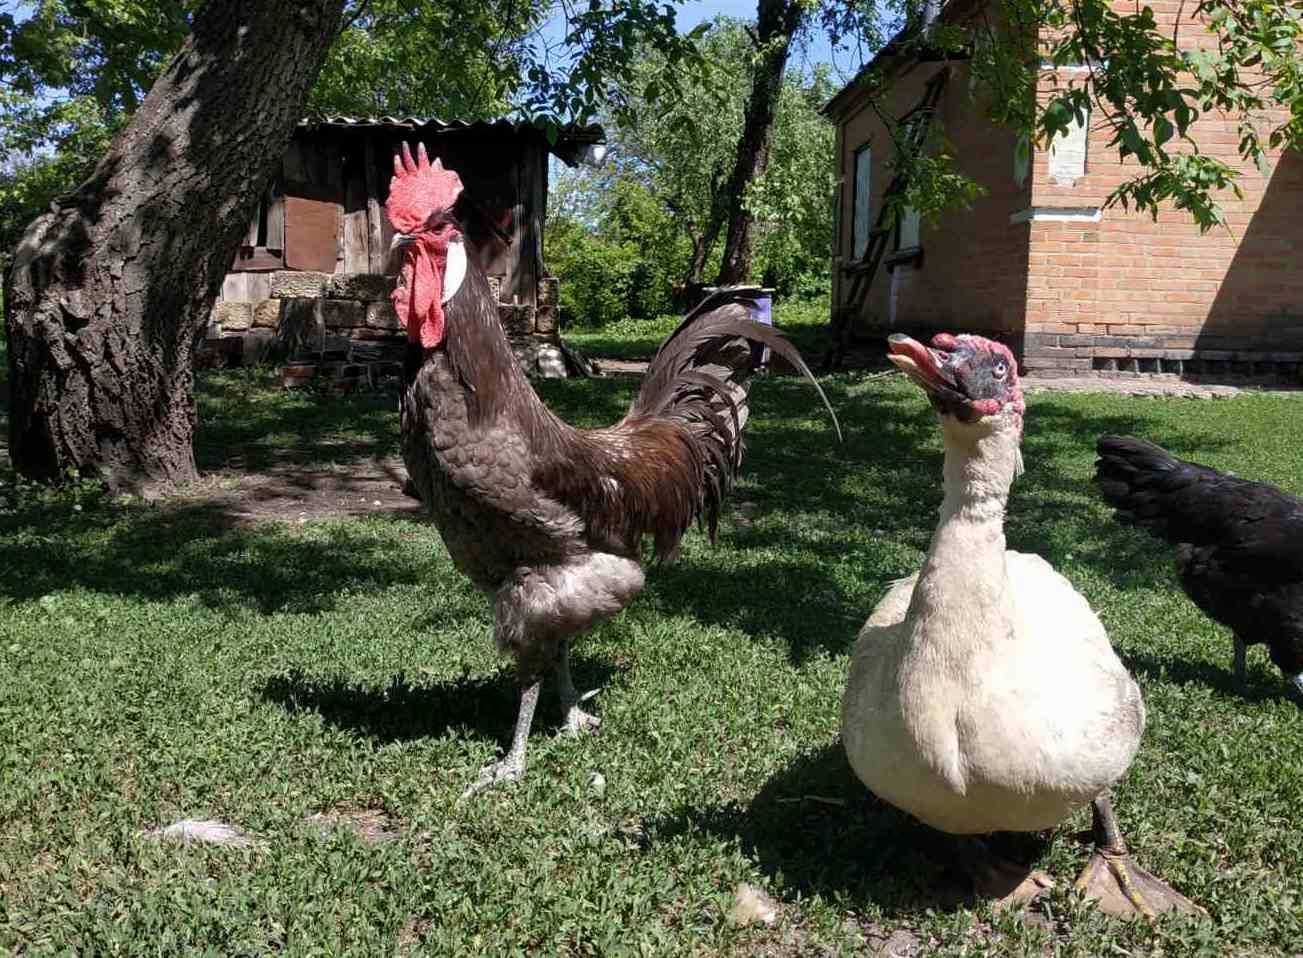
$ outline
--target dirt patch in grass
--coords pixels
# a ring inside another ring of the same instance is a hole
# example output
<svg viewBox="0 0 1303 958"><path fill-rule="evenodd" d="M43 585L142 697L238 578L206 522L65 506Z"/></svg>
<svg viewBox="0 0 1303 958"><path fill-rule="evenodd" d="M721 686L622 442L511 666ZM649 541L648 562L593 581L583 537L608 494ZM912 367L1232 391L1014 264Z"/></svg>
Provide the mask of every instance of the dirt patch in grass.
<svg viewBox="0 0 1303 958"><path fill-rule="evenodd" d="M375 845L394 841L401 837L402 831L398 821L382 809L352 806L347 804L340 804L308 817L308 823L326 833L341 829L351 831L366 844Z"/></svg>
<svg viewBox="0 0 1303 958"><path fill-rule="evenodd" d="M395 458L369 459L318 467L279 465L268 471L258 473L227 469L211 473L168 499L173 503L195 504L204 503L219 506L238 526L267 520L297 523L333 516L352 516L391 513L422 514L420 500L406 494L407 473L400 459Z"/></svg>

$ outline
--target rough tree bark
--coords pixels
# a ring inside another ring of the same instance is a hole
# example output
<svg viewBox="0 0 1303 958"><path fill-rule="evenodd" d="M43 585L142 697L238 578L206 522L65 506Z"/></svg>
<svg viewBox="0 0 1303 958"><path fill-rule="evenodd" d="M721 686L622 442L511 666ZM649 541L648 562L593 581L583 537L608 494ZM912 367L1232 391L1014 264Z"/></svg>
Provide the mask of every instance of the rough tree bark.
<svg viewBox="0 0 1303 958"><path fill-rule="evenodd" d="M773 124L791 44L805 12L800 0L758 0L756 40L759 55L744 116L744 126L726 193L729 202L725 247L717 284L724 285L742 283L750 278L753 248L754 218L744 206L748 186L762 175L767 167Z"/></svg>
<svg viewBox="0 0 1303 958"><path fill-rule="evenodd" d="M31 478L58 482L72 471L100 477L119 490L194 479L192 439L196 418L191 357L255 204L284 151L331 42L339 29L344 0L210 0L195 17L192 32L88 181L27 227L4 281L11 392L10 455L19 472Z"/></svg>

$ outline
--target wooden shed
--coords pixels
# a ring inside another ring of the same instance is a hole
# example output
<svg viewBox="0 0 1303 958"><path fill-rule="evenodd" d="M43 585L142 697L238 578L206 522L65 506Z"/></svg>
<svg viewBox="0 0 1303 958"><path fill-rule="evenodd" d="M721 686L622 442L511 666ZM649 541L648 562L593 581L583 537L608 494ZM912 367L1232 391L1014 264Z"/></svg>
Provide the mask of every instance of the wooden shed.
<svg viewBox="0 0 1303 958"><path fill-rule="evenodd" d="M270 188L263 197L225 281L208 332L209 346L220 355L260 354L279 343L281 358L355 364L394 357L401 350L401 331L388 303L393 267L388 253L393 231L383 212L395 156L402 143L424 142L431 156L459 174L479 216L467 226L468 238L498 295L503 321L529 371L555 374L560 355L556 344L556 280L547 276L541 253L551 155L571 164L601 161L604 133L600 126L568 127L552 142L538 126L505 120L468 122L411 117L356 118L331 116L300 122Z"/></svg>

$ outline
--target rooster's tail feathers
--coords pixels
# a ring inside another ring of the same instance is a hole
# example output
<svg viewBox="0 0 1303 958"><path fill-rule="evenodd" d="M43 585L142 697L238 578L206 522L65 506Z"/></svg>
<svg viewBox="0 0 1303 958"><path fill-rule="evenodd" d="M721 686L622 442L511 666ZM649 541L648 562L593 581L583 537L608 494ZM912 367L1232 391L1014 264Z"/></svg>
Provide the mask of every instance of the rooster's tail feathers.
<svg viewBox="0 0 1303 958"><path fill-rule="evenodd" d="M674 408L678 401L709 391L738 405L744 424L746 411L746 384L754 370L752 344L764 346L785 359L815 386L841 440L840 426L826 396L796 348L773 329L749 318L757 303L759 287L725 287L711 294L689 312L671 335L664 341L650 364L628 417L663 414Z"/></svg>
<svg viewBox="0 0 1303 958"><path fill-rule="evenodd" d="M841 439L840 427L829 402L797 349L780 334L750 318L759 289L755 287L730 287L713 293L687 314L675 331L665 340L650 365L625 422L663 417L686 424L703 464L701 514L713 542L720 509L743 459L743 434L749 415L747 388L759 350L753 347L762 345L788 361L814 384Z"/></svg>

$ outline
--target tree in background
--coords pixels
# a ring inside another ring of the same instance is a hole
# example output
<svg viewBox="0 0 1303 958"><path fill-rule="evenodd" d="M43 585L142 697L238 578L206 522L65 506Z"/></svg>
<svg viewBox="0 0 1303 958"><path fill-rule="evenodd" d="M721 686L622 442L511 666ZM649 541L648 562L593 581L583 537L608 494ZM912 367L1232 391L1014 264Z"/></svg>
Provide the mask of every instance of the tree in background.
<svg viewBox="0 0 1303 958"><path fill-rule="evenodd" d="M750 279L754 241L755 212L748 202L753 184L763 177L768 167L772 132L791 46L812 6L809 0L758 0L757 24L753 34L754 52L750 91L746 104L743 123L726 189L728 204L726 240L717 281L720 285L736 284Z"/></svg>
<svg viewBox="0 0 1303 958"><path fill-rule="evenodd" d="M549 6L544 0L492 0L471 4L439 4L416 0L372 0L358 5L331 49L309 99L309 109L315 113L361 116L408 115L468 120L502 116L511 110L512 97L520 91L530 55L529 40L545 19Z"/></svg>
<svg viewBox="0 0 1303 958"><path fill-rule="evenodd" d="M332 44L342 36L347 49L334 60L341 77L321 89L316 105L325 108L357 87L392 65L393 83L370 91L364 105L392 104L395 113L438 106L435 94L419 89L419 72L457 108L494 110L510 95L556 123L603 99L637 42L659 43L672 64L692 50L676 36L672 9L639 0L622 0L570 13L567 56L559 74L548 61L553 51L520 41L539 16L514 0L480 0L443 20L420 0L316 0L292 4L214 0L193 7L154 0L40 0L28 21L0 17L0 110L28 121L18 135L29 157L6 170L0 207L12 211L11 227L65 177L92 170L79 187L58 197L22 231L5 275L4 305L11 384L10 456L21 474L55 482L74 472L97 475L118 489L194 478L192 443L195 417L191 357L249 216L289 140ZM423 34L444 58L420 47L402 24ZM493 35L470 39L477 28Z"/></svg>
<svg viewBox="0 0 1303 958"><path fill-rule="evenodd" d="M721 17L697 39L703 69L671 99L664 97L660 81L666 71L663 59L653 52L636 62L631 81L606 121L612 156L606 181L628 180L640 184L662 204L676 228L687 236L693 247L682 281L686 284L701 284L707 260L715 247L728 207L726 190L728 166L742 123L743 91L750 82L750 44L745 23Z"/></svg>
<svg viewBox="0 0 1303 958"><path fill-rule="evenodd" d="M659 87L666 70L663 58L653 51L636 60L630 81L618 90L616 104L603 114L611 155L602 170L563 171L554 180L550 198L547 263L562 279L562 307L569 320L595 325L626 315L645 319L669 310L672 290L699 288L711 266L718 266L728 206L728 182L751 84L752 43L746 23L721 17L697 37L699 60L705 65L668 96ZM773 163L749 188L744 200L755 221L757 275L782 291L826 292L831 210L833 128L818 110L835 90L826 68L820 66L811 77L790 70L781 83L772 139Z"/></svg>

